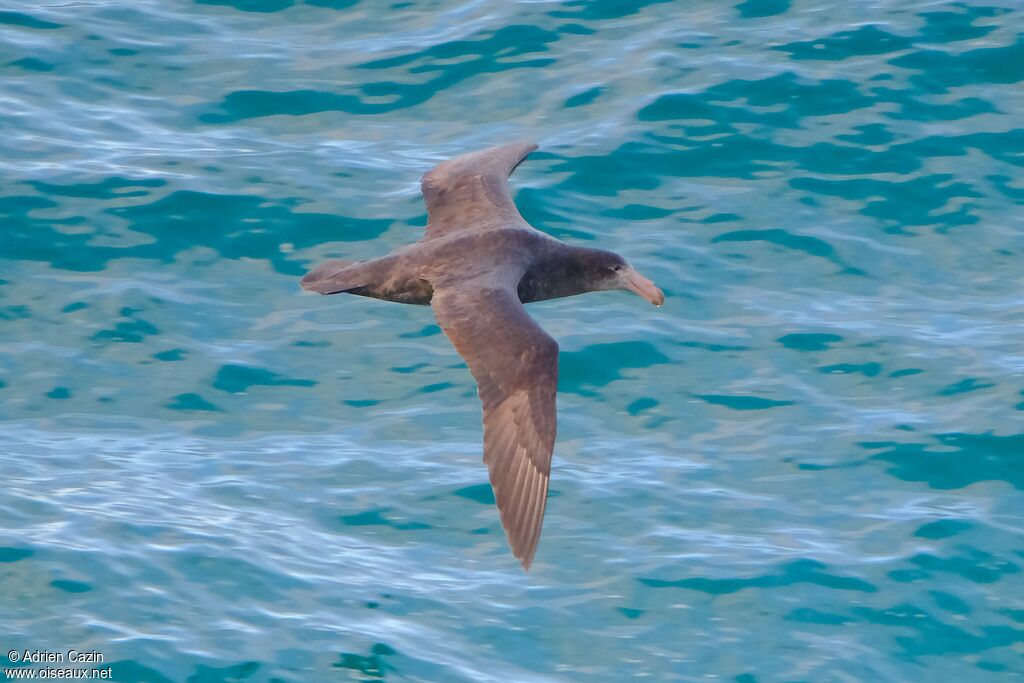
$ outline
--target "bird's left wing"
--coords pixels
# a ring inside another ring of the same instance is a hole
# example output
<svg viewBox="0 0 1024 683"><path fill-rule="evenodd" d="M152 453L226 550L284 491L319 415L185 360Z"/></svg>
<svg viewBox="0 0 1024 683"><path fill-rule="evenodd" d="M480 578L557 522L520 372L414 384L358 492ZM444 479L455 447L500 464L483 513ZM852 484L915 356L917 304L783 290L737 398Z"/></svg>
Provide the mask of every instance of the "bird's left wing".
<svg viewBox="0 0 1024 683"><path fill-rule="evenodd" d="M483 404L484 454L502 523L515 555L528 570L536 551L546 504L551 459L556 433L556 401L558 344L527 313L518 298L515 288L491 282L464 281L434 284L433 308L440 325L459 353L466 361L478 385L478 393Z"/></svg>
<svg viewBox="0 0 1024 683"><path fill-rule="evenodd" d="M480 231L512 225L529 227L518 211L512 199L508 184L509 175L527 155L538 147L534 143L520 142L469 153L444 162L427 172L421 179L421 189L428 212L428 223L423 240L437 239L462 231Z"/></svg>

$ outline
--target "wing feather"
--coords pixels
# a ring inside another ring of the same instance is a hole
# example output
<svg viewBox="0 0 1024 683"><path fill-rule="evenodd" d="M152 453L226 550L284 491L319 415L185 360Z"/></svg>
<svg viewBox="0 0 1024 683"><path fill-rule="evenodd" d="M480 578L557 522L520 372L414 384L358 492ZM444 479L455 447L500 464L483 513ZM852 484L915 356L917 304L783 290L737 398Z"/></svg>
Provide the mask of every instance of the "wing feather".
<svg viewBox="0 0 1024 683"><path fill-rule="evenodd" d="M423 240L431 240L462 230L483 230L515 224L527 225L514 205L508 185L508 177L520 162L531 152L537 148L537 144L522 142L487 149L463 155L439 164L424 175L421 181L421 188L428 211L428 224Z"/></svg>
<svg viewBox="0 0 1024 683"><path fill-rule="evenodd" d="M556 433L556 402L558 345L525 311L513 288L478 288L463 282L435 285L432 307L442 328L466 362L478 384L478 392L483 404L484 456L502 522L514 554L527 570L533 560L541 530L546 503L551 459Z"/></svg>

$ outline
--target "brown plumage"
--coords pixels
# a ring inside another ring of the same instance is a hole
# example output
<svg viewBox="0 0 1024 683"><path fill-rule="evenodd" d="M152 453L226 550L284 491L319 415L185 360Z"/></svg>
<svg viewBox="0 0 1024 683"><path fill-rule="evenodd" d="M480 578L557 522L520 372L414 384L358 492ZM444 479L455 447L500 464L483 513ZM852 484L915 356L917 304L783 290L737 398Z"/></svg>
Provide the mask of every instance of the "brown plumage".
<svg viewBox="0 0 1024 683"><path fill-rule="evenodd" d="M537 547L546 504L551 459L556 432L557 343L525 312L524 303L607 289L629 289L660 306L664 299L662 292L613 252L567 245L532 228L521 216L512 201L507 180L513 170L537 145L518 143L467 154L438 165L423 176L421 186L428 211L428 224L423 239L370 262L331 261L318 266L302 279L303 288L323 294L348 293L404 303L431 305L438 322L475 377L483 406L484 456L502 523L515 555L528 570Z"/></svg>

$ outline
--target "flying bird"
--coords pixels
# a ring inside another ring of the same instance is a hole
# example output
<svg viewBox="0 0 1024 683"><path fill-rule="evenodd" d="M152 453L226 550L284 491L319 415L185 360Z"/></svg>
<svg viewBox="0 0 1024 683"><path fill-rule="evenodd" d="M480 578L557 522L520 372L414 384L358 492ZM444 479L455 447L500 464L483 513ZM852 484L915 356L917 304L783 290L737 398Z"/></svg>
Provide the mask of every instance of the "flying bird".
<svg viewBox="0 0 1024 683"><path fill-rule="evenodd" d="M632 291L659 307L665 294L615 252L569 245L533 228L522 218L511 197L507 177L537 145L516 143L466 154L437 165L420 179L428 214L428 224L422 239L382 257L363 261L327 261L306 274L300 283L304 289L326 295L344 293L409 304L430 305L442 330L466 362L476 382L483 407L483 457L512 552L527 571L535 555L545 511L551 460L556 434L556 403L558 344L528 314L522 304L596 291L619 289Z"/></svg>

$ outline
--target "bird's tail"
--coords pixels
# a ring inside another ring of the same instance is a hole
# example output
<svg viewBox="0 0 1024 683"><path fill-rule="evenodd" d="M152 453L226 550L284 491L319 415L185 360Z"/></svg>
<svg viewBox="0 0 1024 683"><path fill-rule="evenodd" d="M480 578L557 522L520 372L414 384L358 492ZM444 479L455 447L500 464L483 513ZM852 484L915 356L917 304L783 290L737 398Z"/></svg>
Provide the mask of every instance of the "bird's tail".
<svg viewBox="0 0 1024 683"><path fill-rule="evenodd" d="M301 286L306 290L326 295L349 291L365 285L359 276L359 269L350 269L349 266L360 262L349 260L332 260L319 265L304 276L301 281Z"/></svg>

